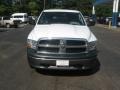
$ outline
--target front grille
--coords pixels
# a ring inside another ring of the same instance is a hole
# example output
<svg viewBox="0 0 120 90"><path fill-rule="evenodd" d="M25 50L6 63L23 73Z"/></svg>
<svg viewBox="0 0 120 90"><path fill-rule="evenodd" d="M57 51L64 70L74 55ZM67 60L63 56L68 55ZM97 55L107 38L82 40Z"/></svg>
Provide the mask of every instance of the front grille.
<svg viewBox="0 0 120 90"><path fill-rule="evenodd" d="M87 41L82 39L77 39L79 40L73 39L43 39L39 40L39 41L37 45L37 49L38 53L53 53L58 54L56 53L67 54L82 53L87 51Z"/></svg>

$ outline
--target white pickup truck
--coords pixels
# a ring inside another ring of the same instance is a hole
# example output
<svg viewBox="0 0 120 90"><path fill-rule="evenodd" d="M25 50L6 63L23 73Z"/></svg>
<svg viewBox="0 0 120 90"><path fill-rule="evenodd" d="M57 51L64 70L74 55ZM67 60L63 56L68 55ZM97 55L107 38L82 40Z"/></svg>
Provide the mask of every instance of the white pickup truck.
<svg viewBox="0 0 120 90"><path fill-rule="evenodd" d="M45 10L41 13L35 26L28 36L27 41L27 55L29 63L29 64L32 68L43 69L55 69L74 70L81 70L92 69L96 67L97 63L97 56L96 43L97 39L94 35L90 30L86 22L81 13L81 12L75 10L55 9L51 9L49 10Z"/></svg>
<svg viewBox="0 0 120 90"><path fill-rule="evenodd" d="M13 26L16 27L17 27L20 21L18 20L11 20L11 18L7 16L3 16L5 17L0 17L0 26L3 27L9 28Z"/></svg>

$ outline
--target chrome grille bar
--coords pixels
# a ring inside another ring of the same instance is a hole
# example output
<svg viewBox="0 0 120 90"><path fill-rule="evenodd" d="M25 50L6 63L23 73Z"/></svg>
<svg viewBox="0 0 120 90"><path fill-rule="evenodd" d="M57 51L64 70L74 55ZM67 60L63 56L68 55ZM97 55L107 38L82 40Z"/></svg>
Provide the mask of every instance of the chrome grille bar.
<svg viewBox="0 0 120 90"><path fill-rule="evenodd" d="M37 46L42 47L55 48L59 48L61 46L59 45L47 45L49 44L46 45L42 44ZM78 46L74 45L66 45L65 48L83 48L87 46L85 45L80 45L82 46L76 45Z"/></svg>

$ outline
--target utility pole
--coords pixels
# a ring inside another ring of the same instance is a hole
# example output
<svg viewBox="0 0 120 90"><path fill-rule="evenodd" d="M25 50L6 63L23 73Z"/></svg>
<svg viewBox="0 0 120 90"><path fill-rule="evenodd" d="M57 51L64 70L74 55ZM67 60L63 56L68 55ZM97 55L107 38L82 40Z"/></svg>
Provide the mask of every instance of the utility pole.
<svg viewBox="0 0 120 90"><path fill-rule="evenodd" d="M95 6L93 4L92 13L92 17L95 22L96 20L95 10Z"/></svg>
<svg viewBox="0 0 120 90"><path fill-rule="evenodd" d="M44 0L44 8L43 9L47 8L46 7L46 0Z"/></svg>
<svg viewBox="0 0 120 90"><path fill-rule="evenodd" d="M120 0L114 0L113 3L113 10L112 23L112 27L115 28L117 27L117 23L118 13L119 1Z"/></svg>
<svg viewBox="0 0 120 90"><path fill-rule="evenodd" d="M18 1L21 7L22 4L22 0L17 0L17 3Z"/></svg>

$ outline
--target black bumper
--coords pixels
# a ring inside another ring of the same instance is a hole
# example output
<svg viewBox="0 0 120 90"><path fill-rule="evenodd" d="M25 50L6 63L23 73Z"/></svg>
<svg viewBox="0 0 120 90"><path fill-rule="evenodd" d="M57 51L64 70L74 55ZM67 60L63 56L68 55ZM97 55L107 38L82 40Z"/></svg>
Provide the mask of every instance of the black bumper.
<svg viewBox="0 0 120 90"><path fill-rule="evenodd" d="M92 51L88 53L74 55L70 55L62 54L63 55L59 54L61 55L56 54L58 55L48 54L50 55L42 54L35 54L34 52L34 55L32 51L32 53L30 53L29 49L27 54L28 56L28 61L30 66L34 68L47 69L52 69L67 70L81 70L92 69L96 67L97 65L98 67L98 65L97 61L98 62L97 57L97 53L96 49L95 51ZM67 66L57 66L56 63L57 60L65 60L69 61L69 65Z"/></svg>

